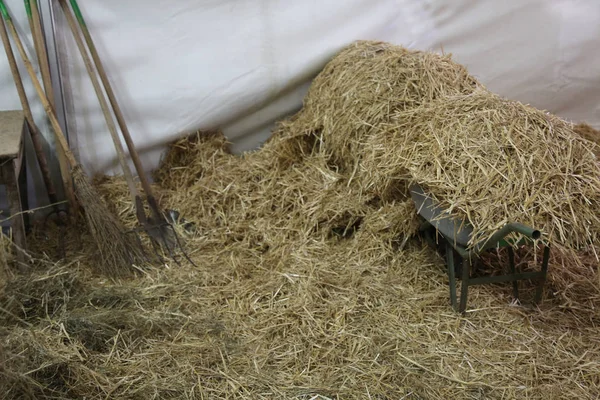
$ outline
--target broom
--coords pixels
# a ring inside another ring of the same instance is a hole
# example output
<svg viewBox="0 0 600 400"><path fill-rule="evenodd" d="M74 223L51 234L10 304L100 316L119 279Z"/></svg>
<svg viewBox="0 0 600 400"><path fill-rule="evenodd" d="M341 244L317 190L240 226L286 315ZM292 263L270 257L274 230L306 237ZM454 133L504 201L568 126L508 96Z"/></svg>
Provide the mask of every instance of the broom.
<svg viewBox="0 0 600 400"><path fill-rule="evenodd" d="M12 52L12 50L6 28L8 26L24 64L55 132L58 143L64 152L70 165L76 189L76 194L85 212L89 230L93 236L101 256L100 271L113 278L122 276L131 271L131 265L143 261L143 250L137 241L130 235L126 235L120 222L108 209L90 183L81 166L75 158L68 145L60 125L35 73L3 0L0 0L0 12L2 16L2 23L0 29L0 35L6 50Z"/></svg>

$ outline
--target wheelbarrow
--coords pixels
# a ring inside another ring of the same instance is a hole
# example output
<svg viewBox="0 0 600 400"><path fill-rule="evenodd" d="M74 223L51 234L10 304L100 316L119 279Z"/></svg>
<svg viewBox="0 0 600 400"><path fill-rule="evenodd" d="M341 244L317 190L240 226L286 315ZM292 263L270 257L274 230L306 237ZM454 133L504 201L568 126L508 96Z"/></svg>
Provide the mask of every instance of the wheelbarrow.
<svg viewBox="0 0 600 400"><path fill-rule="evenodd" d="M470 286L506 282L512 282L513 288L513 297L519 299L519 289L518 282L522 280L529 280L538 281L533 302L537 304L541 299L544 284L546 279L550 252L550 245L544 245L541 270L528 272L516 272L514 248L519 246L531 244L541 237L541 232L530 227L519 223L508 223L488 239L476 241L474 245L469 246L473 233L473 227L463 219L455 218L434 199L425 193L419 185L415 184L410 186L411 197L416 206L418 213L423 220L419 230L423 238L435 247L441 247L445 251L451 303L454 310L464 314L467 304L468 290ZM510 273L501 275L472 277L476 269L478 261L483 253L490 249L507 248L509 261ZM457 303L456 278L458 274L461 278L460 304ZM513 232L522 235L519 240L513 239Z"/></svg>

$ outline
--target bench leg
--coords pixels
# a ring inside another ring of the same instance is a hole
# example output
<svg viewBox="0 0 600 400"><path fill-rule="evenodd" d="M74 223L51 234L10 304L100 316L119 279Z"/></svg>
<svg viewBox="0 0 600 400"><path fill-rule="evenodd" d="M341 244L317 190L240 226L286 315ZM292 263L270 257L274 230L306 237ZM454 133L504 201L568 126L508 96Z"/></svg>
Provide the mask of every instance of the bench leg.
<svg viewBox="0 0 600 400"><path fill-rule="evenodd" d="M468 290L470 274L471 263L468 258L464 258L462 268L462 280L460 300L460 305L459 312L464 313L466 309L467 300L468 294Z"/></svg>
<svg viewBox="0 0 600 400"><path fill-rule="evenodd" d="M20 171L16 171L21 203L21 208L24 210L29 210L29 206L28 187L26 163L27 162L26 157L25 151L23 151L21 158L22 158ZM23 221L25 229L25 233L29 232L31 225L31 219L29 213L23 213Z"/></svg>
<svg viewBox="0 0 600 400"><path fill-rule="evenodd" d="M513 275L517 273L516 272L515 257L513 248L509 246L508 248L509 262L510 266L510 270ZM513 297L516 299L520 298L519 297L518 286L518 282L517 280L513 280L512 284L513 288Z"/></svg>
<svg viewBox="0 0 600 400"><path fill-rule="evenodd" d="M26 250L26 244L25 229L23 221L20 193L18 185L17 174L14 162L4 164L2 173L5 182L9 208L10 208L12 233L14 242L19 248L16 249L17 259L23 266L26 260L25 255L22 250Z"/></svg>
<svg viewBox="0 0 600 400"><path fill-rule="evenodd" d="M446 253L447 265L449 280L449 285L451 304L453 309L457 312L457 306L456 285L455 270L454 259L454 255L452 246L448 242L446 245Z"/></svg>
<svg viewBox="0 0 600 400"><path fill-rule="evenodd" d="M543 287L545 283L547 274L549 259L550 251L550 247L548 244L544 249L541 273L542 271L543 276L538 282L538 283L534 300L535 304L539 303L541 299L543 291Z"/></svg>

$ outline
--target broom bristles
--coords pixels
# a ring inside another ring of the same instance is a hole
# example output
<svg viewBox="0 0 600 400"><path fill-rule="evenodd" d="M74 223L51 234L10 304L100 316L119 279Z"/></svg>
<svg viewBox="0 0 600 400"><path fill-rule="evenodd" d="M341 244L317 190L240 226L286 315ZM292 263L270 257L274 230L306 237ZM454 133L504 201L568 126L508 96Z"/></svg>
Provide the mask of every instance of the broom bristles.
<svg viewBox="0 0 600 400"><path fill-rule="evenodd" d="M88 180L80 166L76 166L72 172L75 183L77 197L83 206L88 226L100 253L101 262L97 266L101 273L111 277L122 277L133 272L133 265L142 263L144 259L144 251L141 244L137 241L133 235L127 235L123 226L120 222L109 210L103 202L100 196Z"/></svg>

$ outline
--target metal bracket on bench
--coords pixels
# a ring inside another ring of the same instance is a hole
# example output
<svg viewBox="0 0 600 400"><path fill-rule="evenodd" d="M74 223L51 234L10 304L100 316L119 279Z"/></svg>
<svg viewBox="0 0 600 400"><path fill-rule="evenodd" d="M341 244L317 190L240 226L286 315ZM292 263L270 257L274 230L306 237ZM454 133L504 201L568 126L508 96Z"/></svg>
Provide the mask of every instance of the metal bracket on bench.
<svg viewBox="0 0 600 400"><path fill-rule="evenodd" d="M441 236L446 244L446 257L449 280L451 304L456 311L465 313L469 286L493 283L513 282L513 296L518 299L518 280L538 280L534 303L538 303L541 299L544 284L546 279L549 259L550 248L547 244L544 249L541 271L516 273L513 246L536 240L541 237L541 232L519 223L511 223L506 225L485 241L479 241L469 249L468 244L472 237L473 227L465 221L454 218L435 201L431 196L427 195L419 185L412 185L410 189L412 199L416 206L419 214L424 218L425 222L420 231L425 233L427 240L435 245L432 235L428 230L433 229ZM509 254L510 274L471 278L471 267L476 264L480 255L485 251L497 247L507 247ZM457 304L454 250L462 260L460 305ZM506 236L513 232L520 233L524 238L516 244L506 240Z"/></svg>

